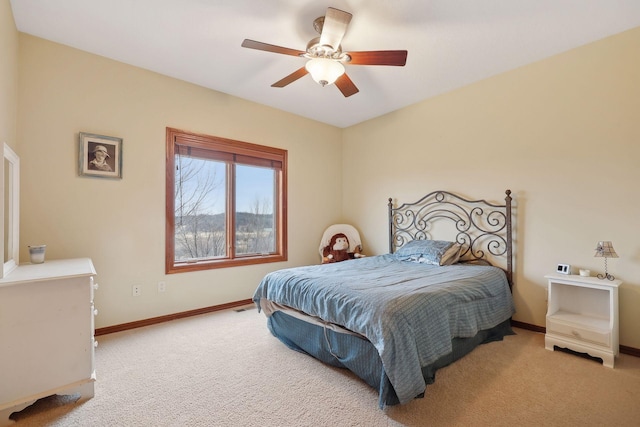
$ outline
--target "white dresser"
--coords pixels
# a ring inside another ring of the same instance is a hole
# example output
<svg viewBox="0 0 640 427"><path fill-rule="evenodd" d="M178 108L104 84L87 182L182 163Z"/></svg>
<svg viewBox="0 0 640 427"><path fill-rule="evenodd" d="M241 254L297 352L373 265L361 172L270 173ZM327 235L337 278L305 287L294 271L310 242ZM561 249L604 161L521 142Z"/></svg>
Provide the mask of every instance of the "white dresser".
<svg viewBox="0 0 640 427"><path fill-rule="evenodd" d="M10 414L25 408L40 398L56 394L80 394L80 401L93 397L95 376L94 361L94 317L97 313L93 304L95 270L90 258L45 261L41 264L30 264L20 265L6 277L0 280L0 426L11 424Z"/></svg>

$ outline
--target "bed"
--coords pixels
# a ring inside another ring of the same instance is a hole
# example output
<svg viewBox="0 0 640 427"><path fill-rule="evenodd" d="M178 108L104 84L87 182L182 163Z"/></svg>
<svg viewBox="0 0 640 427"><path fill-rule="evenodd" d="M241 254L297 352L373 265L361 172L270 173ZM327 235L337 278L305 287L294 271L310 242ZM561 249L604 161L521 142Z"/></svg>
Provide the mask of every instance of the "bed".
<svg viewBox="0 0 640 427"><path fill-rule="evenodd" d="M511 192L507 189L504 205L470 199L445 191L433 191L416 202L396 206L390 198L388 202L388 223L389 253L336 263L289 268L268 273L257 287L252 300L267 317L267 326L271 333L291 349L308 354L329 365L349 369L379 392L378 407L405 403L424 395L427 385L434 382L436 370L456 361L483 343L499 340L512 333L509 320L515 311L511 291L513 272L512 205Z"/></svg>

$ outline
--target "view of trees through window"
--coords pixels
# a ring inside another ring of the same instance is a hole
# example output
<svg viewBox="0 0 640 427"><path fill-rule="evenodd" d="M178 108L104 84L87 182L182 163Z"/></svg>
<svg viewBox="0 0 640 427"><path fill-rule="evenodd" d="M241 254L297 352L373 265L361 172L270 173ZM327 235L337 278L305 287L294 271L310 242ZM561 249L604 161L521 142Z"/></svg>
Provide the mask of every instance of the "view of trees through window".
<svg viewBox="0 0 640 427"><path fill-rule="evenodd" d="M186 157L179 154L176 156L175 205L175 241L176 247L175 260L182 261L220 257L227 257L226 244L226 166L224 162ZM235 222L235 239L236 255L261 254L274 253L275 247L273 200L274 192L274 171L269 169L243 165L235 165L236 187L235 201L241 203L236 205Z"/></svg>
<svg viewBox="0 0 640 427"><path fill-rule="evenodd" d="M247 156L245 143L238 142L232 146L218 145L213 140L210 148L181 141L173 135L170 141L168 135L168 147L172 153L172 162L168 161L167 171L174 176L167 176L167 192L172 185L173 208L167 224L167 232L173 235L167 242L167 261L173 266L168 271L177 266L193 270L196 263L206 263L208 268L215 268L210 264L215 262L226 263L241 260L243 264L254 262L269 262L269 257L282 261L284 249L283 241L284 221L283 167L285 163L281 160L273 160L271 155L261 157ZM233 152L234 148L240 148L240 154ZM280 158L287 158L279 153Z"/></svg>
<svg viewBox="0 0 640 427"><path fill-rule="evenodd" d="M275 252L274 227L275 229L273 209L274 205L275 181L274 170L237 164L236 169L236 193L235 197L236 203L236 226L235 230L236 242L236 254L268 254Z"/></svg>
<svg viewBox="0 0 640 427"><path fill-rule="evenodd" d="M187 157L176 153L175 204L175 261L181 261L226 256L226 195L225 171L226 165L222 162Z"/></svg>

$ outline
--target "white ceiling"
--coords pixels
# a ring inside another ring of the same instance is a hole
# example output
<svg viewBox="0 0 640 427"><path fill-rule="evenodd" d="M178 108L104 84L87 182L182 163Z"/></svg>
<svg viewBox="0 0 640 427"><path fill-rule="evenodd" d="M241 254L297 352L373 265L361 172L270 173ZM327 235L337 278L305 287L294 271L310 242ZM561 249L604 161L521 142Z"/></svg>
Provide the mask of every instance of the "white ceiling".
<svg viewBox="0 0 640 427"><path fill-rule="evenodd" d="M451 90L640 25L640 0L332 0L327 2L304 0L10 0L16 24L19 31L246 99L340 127L347 127ZM328 6L351 12L353 17L342 43L343 51L388 50L409 50L406 67L347 65L347 74L361 91L346 99L335 86L320 87L308 75L282 89L269 86L305 64L302 58L242 48L241 43L246 38L304 51L308 41L317 36L312 25L314 18L324 15Z"/></svg>

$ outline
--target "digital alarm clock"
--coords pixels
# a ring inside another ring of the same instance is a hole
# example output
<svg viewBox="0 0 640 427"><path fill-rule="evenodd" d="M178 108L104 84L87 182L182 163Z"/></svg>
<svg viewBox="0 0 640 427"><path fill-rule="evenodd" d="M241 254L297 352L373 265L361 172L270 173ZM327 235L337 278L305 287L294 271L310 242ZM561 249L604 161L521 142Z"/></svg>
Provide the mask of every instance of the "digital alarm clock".
<svg viewBox="0 0 640 427"><path fill-rule="evenodd" d="M571 266L567 264L558 264L557 267L557 273L570 275L571 273Z"/></svg>

